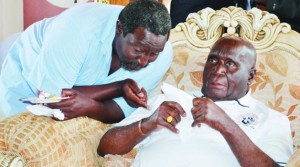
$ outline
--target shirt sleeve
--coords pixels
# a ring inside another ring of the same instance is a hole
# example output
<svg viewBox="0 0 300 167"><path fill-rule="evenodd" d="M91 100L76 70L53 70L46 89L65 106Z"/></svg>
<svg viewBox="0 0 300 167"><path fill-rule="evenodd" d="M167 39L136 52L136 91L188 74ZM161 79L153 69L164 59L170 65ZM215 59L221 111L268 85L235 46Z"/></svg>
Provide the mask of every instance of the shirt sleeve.
<svg viewBox="0 0 300 167"><path fill-rule="evenodd" d="M36 39L41 39L41 49L38 54L37 59L33 61L31 73L29 75L28 80L39 90L60 95L61 89L64 88L71 88L74 84L77 78L82 65L85 59L85 55L84 51L86 51L89 45L85 42L81 42L84 40L82 36L78 27L69 20L66 24L66 19L58 17L51 20L51 24L44 25L40 25L40 27L37 27L37 33L33 34Z"/></svg>
<svg viewBox="0 0 300 167"><path fill-rule="evenodd" d="M273 115L271 119L268 123L269 128L263 136L264 136L257 144L259 148L272 158L274 161L281 165L286 163L289 159L293 152L293 141L291 136L291 132L290 125L288 118L284 115L279 113L278 115L277 111L271 111L276 113L274 117Z"/></svg>

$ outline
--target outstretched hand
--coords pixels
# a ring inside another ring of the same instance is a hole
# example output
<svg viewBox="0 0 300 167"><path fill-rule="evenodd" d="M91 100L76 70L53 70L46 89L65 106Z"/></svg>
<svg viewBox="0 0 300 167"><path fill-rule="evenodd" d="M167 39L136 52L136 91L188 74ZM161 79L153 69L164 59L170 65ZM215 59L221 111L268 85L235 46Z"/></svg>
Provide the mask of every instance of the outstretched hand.
<svg viewBox="0 0 300 167"><path fill-rule="evenodd" d="M61 96L64 97L70 97L67 99L65 99L57 103L50 103L46 105L51 108L60 109L64 114L64 120L66 120L82 116L87 116L89 112L94 110L97 103L97 102L81 93L75 90L71 89L63 89L61 93Z"/></svg>
<svg viewBox="0 0 300 167"><path fill-rule="evenodd" d="M135 108L139 107L143 107L149 109L149 107L147 104L147 93L145 89L143 88L140 89L135 81L131 79L127 79L122 82L121 91L122 89L122 95L126 101L131 107L135 107Z"/></svg>

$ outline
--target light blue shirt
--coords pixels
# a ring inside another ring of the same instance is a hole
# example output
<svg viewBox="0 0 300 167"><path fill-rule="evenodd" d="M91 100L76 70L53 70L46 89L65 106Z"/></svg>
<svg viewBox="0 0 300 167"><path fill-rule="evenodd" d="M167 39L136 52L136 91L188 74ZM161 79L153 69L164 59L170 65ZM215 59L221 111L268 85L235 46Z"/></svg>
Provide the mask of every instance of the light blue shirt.
<svg viewBox="0 0 300 167"><path fill-rule="evenodd" d="M171 64L173 56L171 45L167 42L164 50L159 56L155 62L149 64L146 68L133 72L121 68L112 74L108 76L111 63L112 43L115 35L117 18L123 7L114 5L107 5L95 3L87 3L70 9L55 17L39 21L28 28L24 32L15 42L9 52L7 57L4 62L0 79L0 103L4 113L8 116L24 111L27 104L19 101L20 98L37 96L39 90L55 94L59 96L62 88L72 88L73 86L88 85L100 85L130 78L136 81L140 87L144 87L148 93L157 85ZM123 98L116 98L115 101L122 109L125 116L128 116L134 109L129 106Z"/></svg>

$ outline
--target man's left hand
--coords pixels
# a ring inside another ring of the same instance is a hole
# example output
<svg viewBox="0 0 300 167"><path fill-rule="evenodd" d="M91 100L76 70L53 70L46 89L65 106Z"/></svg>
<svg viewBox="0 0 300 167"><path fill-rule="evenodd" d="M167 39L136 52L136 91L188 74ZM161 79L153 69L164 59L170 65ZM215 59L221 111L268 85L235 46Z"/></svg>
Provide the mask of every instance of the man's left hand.
<svg viewBox="0 0 300 167"><path fill-rule="evenodd" d="M193 124L192 122L192 127L199 126L201 126L201 123L204 123L215 129L220 131L224 123L226 123L230 118L226 113L209 98L194 98L193 101L193 107L191 110L194 120Z"/></svg>
<svg viewBox="0 0 300 167"><path fill-rule="evenodd" d="M145 89L143 88L140 89L135 81L131 79L127 79L123 81L122 82L122 94L127 103L132 107L134 107L136 108L141 106L142 107L149 109L149 107L147 104L147 93Z"/></svg>
<svg viewBox="0 0 300 167"><path fill-rule="evenodd" d="M63 89L61 95L63 97L70 97L68 98L56 103L51 103L47 104L48 107L56 109L60 109L64 114L64 120L66 120L82 116L87 116L89 111L93 111L95 106L96 106L97 102L94 100L75 90L71 89Z"/></svg>

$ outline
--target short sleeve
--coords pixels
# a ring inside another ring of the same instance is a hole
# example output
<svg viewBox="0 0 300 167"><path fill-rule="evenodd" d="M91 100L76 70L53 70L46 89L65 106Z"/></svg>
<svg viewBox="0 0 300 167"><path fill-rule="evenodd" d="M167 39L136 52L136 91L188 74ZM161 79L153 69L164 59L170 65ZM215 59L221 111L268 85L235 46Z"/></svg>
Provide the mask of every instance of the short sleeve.
<svg viewBox="0 0 300 167"><path fill-rule="evenodd" d="M292 147L293 143L292 139L291 134L290 124L288 119L285 115L278 113L275 112L277 111L272 111L276 113L276 116L272 117L272 120L268 123L270 127L259 141L257 144L258 147L268 155L276 162L285 164L289 159L293 152L293 148Z"/></svg>
<svg viewBox="0 0 300 167"><path fill-rule="evenodd" d="M88 43L84 42L82 37L79 33L79 29L70 20L68 24L66 24L64 19L54 17L55 21L48 25L46 31L39 33L44 33L42 46L38 56L33 61L32 65L32 69L28 77L28 81L32 82L33 85L39 90L43 90L50 93L54 93L60 95L61 88L71 88L74 84L77 78L83 62L85 58L84 56L86 51L88 47ZM38 28L42 31L43 29L42 25ZM38 33L33 35L39 35ZM38 39L42 37L36 37Z"/></svg>

